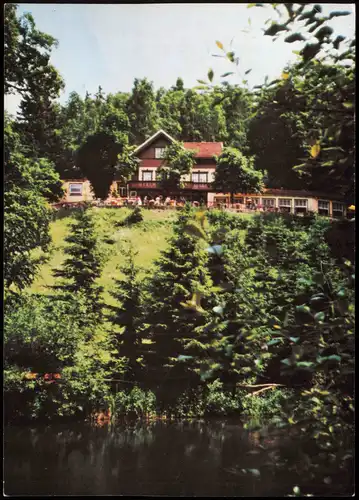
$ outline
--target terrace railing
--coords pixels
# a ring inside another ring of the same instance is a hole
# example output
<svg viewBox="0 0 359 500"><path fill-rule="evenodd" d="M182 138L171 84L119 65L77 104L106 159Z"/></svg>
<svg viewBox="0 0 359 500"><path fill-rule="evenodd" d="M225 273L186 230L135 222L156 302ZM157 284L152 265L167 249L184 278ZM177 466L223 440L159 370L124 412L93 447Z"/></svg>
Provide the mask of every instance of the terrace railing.
<svg viewBox="0 0 359 500"><path fill-rule="evenodd" d="M156 181L130 181L129 184L130 189L161 189L160 182ZM209 183L184 182L182 187L177 191L184 190L196 190L196 191L200 190L207 191L212 189L211 185L213 184Z"/></svg>

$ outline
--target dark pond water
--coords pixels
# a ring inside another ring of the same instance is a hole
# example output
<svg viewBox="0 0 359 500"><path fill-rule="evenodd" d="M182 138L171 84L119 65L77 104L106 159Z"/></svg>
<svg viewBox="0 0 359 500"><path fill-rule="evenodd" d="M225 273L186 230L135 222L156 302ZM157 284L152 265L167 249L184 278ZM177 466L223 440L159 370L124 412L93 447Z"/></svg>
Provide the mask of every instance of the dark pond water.
<svg viewBox="0 0 359 500"><path fill-rule="evenodd" d="M4 491L6 495L117 495L204 496L239 497L284 496L292 491L297 479L286 472L285 468L278 474L277 465L283 460L276 450L278 438L287 454L296 452L287 435L273 436L265 432L260 441L258 433L247 431L239 422L217 421L197 421L167 422L158 421L151 423L135 423L123 425L95 427L83 423L30 427L5 427ZM243 474L240 469L254 469Z"/></svg>

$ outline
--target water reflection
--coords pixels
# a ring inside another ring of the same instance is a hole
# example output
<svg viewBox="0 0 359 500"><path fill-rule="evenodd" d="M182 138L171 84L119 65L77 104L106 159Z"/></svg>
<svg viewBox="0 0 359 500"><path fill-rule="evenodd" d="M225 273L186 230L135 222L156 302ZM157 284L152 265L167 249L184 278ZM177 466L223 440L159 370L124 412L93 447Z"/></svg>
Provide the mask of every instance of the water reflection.
<svg viewBox="0 0 359 500"><path fill-rule="evenodd" d="M172 422L154 421L145 423L136 422L110 426L94 427L84 424L58 425L33 428L6 428L5 433L5 494L12 495L157 495L182 496L283 496L290 492L295 480L290 477L278 482L274 477L274 466L279 457L274 443L281 437L246 431L239 422L209 421L188 421ZM261 475L244 474L240 470L247 469L261 469Z"/></svg>

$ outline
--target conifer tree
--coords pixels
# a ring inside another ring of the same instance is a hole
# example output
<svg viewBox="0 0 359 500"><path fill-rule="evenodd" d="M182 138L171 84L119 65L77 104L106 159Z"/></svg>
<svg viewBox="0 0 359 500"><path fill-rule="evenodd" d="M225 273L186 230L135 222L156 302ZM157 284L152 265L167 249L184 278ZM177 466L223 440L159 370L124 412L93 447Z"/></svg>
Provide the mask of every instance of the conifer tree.
<svg viewBox="0 0 359 500"><path fill-rule="evenodd" d="M157 262L157 267L148 287L149 294L151 298L146 319L148 326L146 330L148 337L144 346L148 348L145 354L146 373L146 379L152 386L156 387L158 400L167 403L173 402L178 394L189 385L197 384L199 379L196 373L200 359L207 355L208 339L204 328L208 319L208 314L202 306L210 294L211 282L208 271L206 267L208 255L198 239L186 230L191 225L192 209L186 208L174 225L174 235L170 243L170 248L162 253L161 257Z"/></svg>
<svg viewBox="0 0 359 500"><path fill-rule="evenodd" d="M64 251L68 258L65 260L61 269L54 270L53 275L63 279L62 284L52 287L62 291L65 297L71 295L75 294L82 299L85 306L85 312L82 316L81 322L86 324L91 321L97 321L101 317L102 311L102 306L101 293L103 288L97 284L97 280L100 276L103 265L103 258L98 246L97 237L95 233L95 225L90 207L86 206L77 213L76 219L70 227L69 235L64 239L68 244Z"/></svg>
<svg viewBox="0 0 359 500"><path fill-rule="evenodd" d="M135 265L134 258L136 254L131 246L126 253L126 262L124 266L120 268L124 275L124 279L117 279L115 282L115 289L111 294L117 302L115 306L108 305L110 312L109 318L112 324L117 327L113 334L113 340L114 356L117 360L124 358L126 365L125 374L125 378L132 381L138 380L138 376L140 371L140 367L138 359L140 354L139 349L141 342L140 331L142 312L142 287L138 278L139 270Z"/></svg>

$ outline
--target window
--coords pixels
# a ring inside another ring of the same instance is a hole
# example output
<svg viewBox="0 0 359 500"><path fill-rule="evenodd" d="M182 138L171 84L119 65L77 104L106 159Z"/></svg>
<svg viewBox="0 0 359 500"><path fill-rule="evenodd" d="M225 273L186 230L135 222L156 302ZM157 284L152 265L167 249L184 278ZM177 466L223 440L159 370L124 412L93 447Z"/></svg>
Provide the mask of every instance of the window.
<svg viewBox="0 0 359 500"><path fill-rule="evenodd" d="M307 204L308 200L304 199L295 199L294 201L295 207L300 207L307 208Z"/></svg>
<svg viewBox="0 0 359 500"><path fill-rule="evenodd" d="M264 207L275 207L275 198L262 198L262 202Z"/></svg>
<svg viewBox="0 0 359 500"><path fill-rule="evenodd" d="M127 195L127 190L126 186L120 185L122 184L118 182L117 185L117 191L120 197L126 197Z"/></svg>
<svg viewBox="0 0 359 500"><path fill-rule="evenodd" d="M324 209L329 211L329 201L327 201L319 200L318 203L318 208L320 209Z"/></svg>
<svg viewBox="0 0 359 500"><path fill-rule="evenodd" d="M329 201L319 200L318 201L318 213L321 215L328 216L329 214Z"/></svg>
<svg viewBox="0 0 359 500"><path fill-rule="evenodd" d="M130 198L136 198L137 196L137 192L135 191L130 191Z"/></svg>
<svg viewBox="0 0 359 500"><path fill-rule="evenodd" d="M83 185L80 183L73 183L69 184L69 195L72 196L82 196L82 191Z"/></svg>
<svg viewBox="0 0 359 500"><path fill-rule="evenodd" d="M294 202L294 210L296 214L303 214L307 212L308 199L295 199Z"/></svg>
<svg viewBox="0 0 359 500"><path fill-rule="evenodd" d="M291 207L291 199L279 199L279 206L282 207Z"/></svg>
<svg viewBox="0 0 359 500"><path fill-rule="evenodd" d="M333 217L342 217L343 215L343 205L342 203L334 202L332 203L333 211Z"/></svg>
<svg viewBox="0 0 359 500"><path fill-rule="evenodd" d="M155 158L158 159L163 158L165 149L167 148L164 147L158 147L160 148L155 148Z"/></svg>
<svg viewBox="0 0 359 500"><path fill-rule="evenodd" d="M192 175L192 182L195 183L207 183L208 181L208 172L193 172Z"/></svg>
<svg viewBox="0 0 359 500"><path fill-rule="evenodd" d="M278 201L279 209L282 212L291 212L292 200L290 199L280 199L279 197Z"/></svg>
<svg viewBox="0 0 359 500"><path fill-rule="evenodd" d="M153 179L153 172L152 170L150 171L142 171L142 180L145 181L152 181Z"/></svg>

